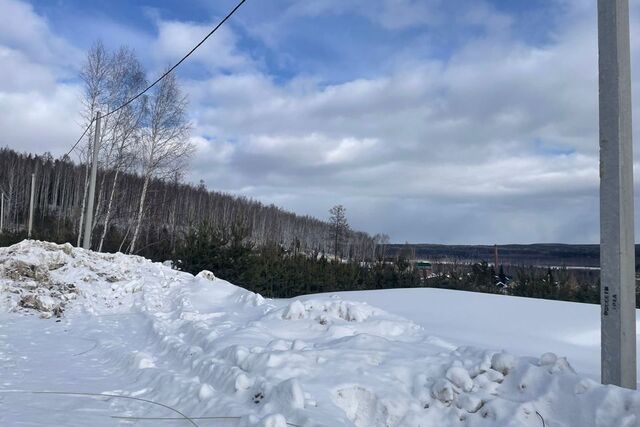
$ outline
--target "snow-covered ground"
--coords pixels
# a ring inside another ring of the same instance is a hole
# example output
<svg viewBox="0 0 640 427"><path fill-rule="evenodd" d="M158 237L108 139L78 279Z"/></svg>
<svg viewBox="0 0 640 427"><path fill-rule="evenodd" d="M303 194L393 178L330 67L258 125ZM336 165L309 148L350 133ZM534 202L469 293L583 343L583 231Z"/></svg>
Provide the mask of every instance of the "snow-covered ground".
<svg viewBox="0 0 640 427"><path fill-rule="evenodd" d="M31 241L0 249L0 426L96 426L123 425L160 426L319 426L332 427L466 426L625 427L640 426L640 393L597 384L593 353L597 343L595 307L436 290L401 290L309 296L292 300L268 300L203 272L195 277L137 257L95 253L62 245ZM586 356L578 359L579 375L569 365L583 347Z"/></svg>
<svg viewBox="0 0 640 427"><path fill-rule="evenodd" d="M389 290L344 292L338 294L341 298L365 302L407 318L421 325L430 332L458 346L467 345L503 349L518 355L534 355L544 349L568 358L573 368L582 374L599 381L600 377L600 305L595 305L476 293L428 288L414 289L393 289ZM640 332L640 311L636 309L637 331ZM640 356L640 341L637 341L637 351ZM640 379L640 364L637 372Z"/></svg>

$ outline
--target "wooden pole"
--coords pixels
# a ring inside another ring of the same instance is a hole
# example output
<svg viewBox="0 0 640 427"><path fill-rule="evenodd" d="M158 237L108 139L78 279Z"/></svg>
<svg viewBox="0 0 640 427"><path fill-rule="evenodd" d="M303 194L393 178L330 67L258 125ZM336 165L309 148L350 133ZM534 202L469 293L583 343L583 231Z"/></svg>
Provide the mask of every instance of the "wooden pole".
<svg viewBox="0 0 640 427"><path fill-rule="evenodd" d="M629 9L628 0L598 0L599 99L600 188L600 253L601 275L601 379L603 384L613 384L632 389L636 389L635 259L634 211L631 94L629 27Z"/></svg>
<svg viewBox="0 0 640 427"><path fill-rule="evenodd" d="M31 178L30 204L29 211L28 234L28 238L31 239L33 226L34 206L35 182L35 173L32 173Z"/></svg>
<svg viewBox="0 0 640 427"><path fill-rule="evenodd" d="M98 110L96 114L95 125L95 132L94 137L92 163L89 187L89 192L87 202L87 208L85 218L85 224L83 240L83 248L90 249L92 229L95 192L97 173L98 156L100 147L100 134L101 114Z"/></svg>

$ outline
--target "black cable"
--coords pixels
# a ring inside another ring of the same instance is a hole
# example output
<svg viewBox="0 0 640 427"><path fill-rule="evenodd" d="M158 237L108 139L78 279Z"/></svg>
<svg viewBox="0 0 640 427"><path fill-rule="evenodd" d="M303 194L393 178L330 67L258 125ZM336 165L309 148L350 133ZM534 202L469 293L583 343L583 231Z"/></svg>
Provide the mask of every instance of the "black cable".
<svg viewBox="0 0 640 427"><path fill-rule="evenodd" d="M78 356L83 355L93 350L98 347L99 344L97 340L87 339L88 338L75 337L75 338L93 342L94 345L90 348L86 350L79 353L73 354L71 355L74 356Z"/></svg>
<svg viewBox="0 0 640 427"><path fill-rule="evenodd" d="M93 123L96 120L92 118L89 124L80 137L76 142L66 154L66 156L69 156L70 154L76 147L80 142L90 128Z"/></svg>
<svg viewBox="0 0 640 427"><path fill-rule="evenodd" d="M185 418L171 417L148 417L126 416L110 416L114 419L131 420L131 421L138 420L142 421L159 420L169 421L174 420L181 420ZM238 416L200 416L198 417L189 417L189 419L194 420L239 420L242 418ZM301 427L300 425L288 422L286 422L287 426L294 427Z"/></svg>
<svg viewBox="0 0 640 427"><path fill-rule="evenodd" d="M165 404L142 398L130 396L107 393L70 392L58 391L44 391L22 390L0 390L0 393L14 393L37 394L63 395L70 396L104 397L126 399L134 400L152 404L166 408L181 416L181 419L187 421L195 427L200 427L192 419L176 409Z"/></svg>
<svg viewBox="0 0 640 427"><path fill-rule="evenodd" d="M161 76L139 93L131 98L115 109L102 116L104 118L109 116L125 107L140 97L162 80L182 63L227 21L247 0L241 0L203 39L175 64L170 68ZM92 119L89 125L85 130L82 135L69 151L67 156L72 152L87 132L94 120Z"/></svg>
<svg viewBox="0 0 640 427"><path fill-rule="evenodd" d="M160 77L142 91L117 108L102 116L106 117L116 112L125 107L148 91L163 79L182 63L212 35L247 1L245 0L241 0L225 17L219 24L215 27L193 48L181 59Z"/></svg>

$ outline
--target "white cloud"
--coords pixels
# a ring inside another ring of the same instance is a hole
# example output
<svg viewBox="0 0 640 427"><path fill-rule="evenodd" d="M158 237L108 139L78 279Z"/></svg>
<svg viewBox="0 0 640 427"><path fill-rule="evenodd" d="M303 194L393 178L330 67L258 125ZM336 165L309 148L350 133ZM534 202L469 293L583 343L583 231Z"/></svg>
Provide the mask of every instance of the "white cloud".
<svg viewBox="0 0 640 427"><path fill-rule="evenodd" d="M331 0L317 0L309 2L293 2L286 11L286 15L290 17L301 16L318 16L328 14L337 14L354 13L362 15L385 28L390 29L401 29L441 23L443 19L441 10L446 3L441 0L360 0L353 1Z"/></svg>
<svg viewBox="0 0 640 427"><path fill-rule="evenodd" d="M0 41L3 46L18 49L34 61L50 65L62 66L74 59L78 59L79 51L62 39L51 32L46 19L35 13L31 5L24 2L13 0L0 0Z"/></svg>
<svg viewBox="0 0 640 427"><path fill-rule="evenodd" d="M203 25L189 22L175 21L169 21L158 19L156 23L158 28L158 36L152 48L157 60L168 64L177 62L211 31L212 24ZM234 70L246 67L251 64L251 60L245 55L238 52L236 48L237 39L229 28L223 26L216 31L215 36L209 38L189 59L189 64L199 63L207 66L210 70L221 69Z"/></svg>
<svg viewBox="0 0 640 427"><path fill-rule="evenodd" d="M7 93L0 91L0 131L2 135L0 145L8 145L21 151L39 153L47 151L59 156L67 151L78 138L82 130L79 124L78 110L79 100L79 92L77 86L58 85L52 92L46 93L34 91L29 91L21 93Z"/></svg>
<svg viewBox="0 0 640 427"><path fill-rule="evenodd" d="M0 71L0 144L10 146L20 150L36 152L49 151L55 154L61 154L72 145L79 134L79 89L77 85L61 82L76 74L72 65L81 57L78 50L52 32L46 20L34 12L31 6L22 2L11 0L0 0L0 60L2 64Z"/></svg>
<svg viewBox="0 0 640 427"><path fill-rule="evenodd" d="M33 90L41 91L54 89L56 84L54 75L49 67L33 61L22 52L5 46L0 46L0 61L3 65L0 69L0 90L4 92L21 92Z"/></svg>
<svg viewBox="0 0 640 427"><path fill-rule="evenodd" d="M265 201L279 200L288 207L322 217L333 203L343 202L356 218L352 220L371 231L393 231L395 238L417 240L478 242L498 236L500 241L593 241L597 236L597 59L594 8L569 8L566 20L545 44L529 44L513 36L510 18L479 5L460 18L494 30L468 41L448 58L397 63L391 72L377 77L327 85L311 78L302 86L278 83L255 70L188 82L200 133L233 142L233 155L211 169L197 168L193 173L228 191L242 191ZM325 2L305 11L309 13L343 12L341 3ZM429 227L406 226L422 217ZM467 222L468 226L456 227L452 220ZM394 218L383 215L385 211L393 212ZM434 233L434 228L450 233Z"/></svg>

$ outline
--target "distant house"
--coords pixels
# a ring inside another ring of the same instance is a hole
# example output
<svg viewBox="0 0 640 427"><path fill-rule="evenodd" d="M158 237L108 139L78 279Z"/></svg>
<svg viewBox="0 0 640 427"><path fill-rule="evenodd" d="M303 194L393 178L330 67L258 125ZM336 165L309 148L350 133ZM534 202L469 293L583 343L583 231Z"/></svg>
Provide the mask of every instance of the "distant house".
<svg viewBox="0 0 640 427"><path fill-rule="evenodd" d="M430 261L422 260L412 260L411 263L413 269L421 273L420 275L422 280L425 280L433 275L433 265Z"/></svg>
<svg viewBox="0 0 640 427"><path fill-rule="evenodd" d="M508 284L501 281L497 281L499 282L495 283L495 286L504 293L506 293L506 291L509 286Z"/></svg>
<svg viewBox="0 0 640 427"><path fill-rule="evenodd" d="M504 275L498 275L494 276L494 284L497 289L502 293L507 293L509 288L512 286L512 279L509 277L503 274Z"/></svg>
<svg viewBox="0 0 640 427"><path fill-rule="evenodd" d="M417 261L413 261L413 265L414 269L418 270L423 271L423 270L432 271L433 269L432 263L428 261L419 261L415 260Z"/></svg>

